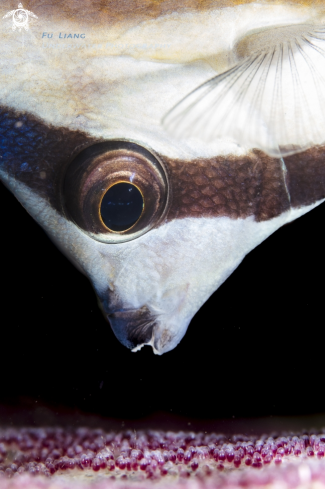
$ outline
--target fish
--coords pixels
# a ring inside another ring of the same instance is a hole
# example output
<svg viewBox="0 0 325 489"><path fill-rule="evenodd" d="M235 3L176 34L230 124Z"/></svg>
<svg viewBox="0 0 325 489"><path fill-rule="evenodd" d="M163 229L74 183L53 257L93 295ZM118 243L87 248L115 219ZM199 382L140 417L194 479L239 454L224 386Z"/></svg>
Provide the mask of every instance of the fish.
<svg viewBox="0 0 325 489"><path fill-rule="evenodd" d="M91 281L101 309L118 340L134 352L149 344L155 354L162 354L174 349L184 336L193 316L239 265L247 254L277 230L320 205L325 199L324 141L325 53L324 2L307 2L193 1L104 2L84 0L80 2L30 0L15 10L14 1L2 12L1 33L0 179L65 256ZM16 10L23 16L25 6L34 16L22 17L23 29L12 29Z"/></svg>

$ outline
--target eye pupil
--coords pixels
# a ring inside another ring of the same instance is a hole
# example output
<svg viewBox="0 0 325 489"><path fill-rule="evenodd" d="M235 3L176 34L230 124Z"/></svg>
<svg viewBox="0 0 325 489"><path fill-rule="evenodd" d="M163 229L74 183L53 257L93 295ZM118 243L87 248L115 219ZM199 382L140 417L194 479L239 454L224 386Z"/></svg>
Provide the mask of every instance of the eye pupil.
<svg viewBox="0 0 325 489"><path fill-rule="evenodd" d="M127 182L119 182L108 189L102 200L100 211L103 222L110 230L117 232L125 231L132 227L139 219L143 211L144 203L142 195L138 188L132 184Z"/></svg>

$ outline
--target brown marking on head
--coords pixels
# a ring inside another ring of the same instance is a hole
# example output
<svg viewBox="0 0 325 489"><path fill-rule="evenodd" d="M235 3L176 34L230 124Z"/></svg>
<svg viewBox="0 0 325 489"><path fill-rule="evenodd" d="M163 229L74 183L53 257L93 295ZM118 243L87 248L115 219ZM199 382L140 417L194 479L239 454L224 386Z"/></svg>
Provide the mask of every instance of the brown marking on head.
<svg viewBox="0 0 325 489"><path fill-rule="evenodd" d="M290 208L289 193L292 207L298 207L311 204L325 197L325 147L317 147L286 158L287 176L283 174L281 160L270 157L257 149L243 156L221 156L191 160L173 159L159 155L167 171L171 198L165 220L181 219L187 217L213 217L226 216L234 219L243 218L253 215L257 221L264 221L276 217ZM99 142L82 132L47 125L34 116L18 113L4 108L2 118L4 125L2 132L4 140L8 138L8 148L15 148L16 152L6 152L6 158L1 160L1 166L18 181L22 182L51 204L58 212L62 212L62 203L60 199L60 179L69 161L85 147ZM19 145L20 140L25 141L27 135L29 144Z"/></svg>
<svg viewBox="0 0 325 489"><path fill-rule="evenodd" d="M37 12L38 17L46 17L54 19L65 19L90 25L98 25L104 23L108 25L124 21L135 19L139 21L156 19L162 16L174 13L193 12L197 12L215 9L221 9L254 3L254 0L152 0L84 0L72 0L68 2L67 0L27 0L24 3L24 8ZM325 3L321 0L291 0L290 2L266 0L264 5L282 5L304 7L323 7ZM12 1L9 5L13 8L16 8L16 3Z"/></svg>
<svg viewBox="0 0 325 489"><path fill-rule="evenodd" d="M287 184L291 199L291 203L292 207L297 207L305 205L309 205L325 197L325 149L323 145L319 147L315 147L301 153L289 156L284 159L287 169Z"/></svg>
<svg viewBox="0 0 325 489"><path fill-rule="evenodd" d="M289 209L289 203L280 161L270 157L255 149L246 156L220 156L215 158L186 161L168 159L164 158L169 172L172 195L172 201L167 219L190 217L210 217L227 216L233 218L245 218L251 215L255 216L256 220L261 221L273 218Z"/></svg>

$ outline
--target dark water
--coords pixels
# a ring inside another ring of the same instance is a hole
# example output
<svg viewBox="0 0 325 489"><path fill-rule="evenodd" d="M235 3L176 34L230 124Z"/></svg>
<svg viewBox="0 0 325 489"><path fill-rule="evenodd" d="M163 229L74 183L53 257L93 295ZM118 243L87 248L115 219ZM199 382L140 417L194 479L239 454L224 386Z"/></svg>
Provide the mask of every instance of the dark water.
<svg viewBox="0 0 325 489"><path fill-rule="evenodd" d="M160 357L154 355L148 346L133 354L118 342L97 307L96 298L90 284L52 244L41 229L6 189L1 185L0 195L2 214L1 319L1 379L0 402L4 420L10 409L17 422L21 408L40 413L40 419L58 413L78 411L92 416L113 417L121 421L156 416L160 423L171 415L178 426L205 422L219 423L220 418L226 419L229 426L239 418L256 418L262 416L270 420L278 415L290 417L325 412L324 379L324 245L325 205L278 231L248 256L236 271L195 316L184 339L176 349Z"/></svg>

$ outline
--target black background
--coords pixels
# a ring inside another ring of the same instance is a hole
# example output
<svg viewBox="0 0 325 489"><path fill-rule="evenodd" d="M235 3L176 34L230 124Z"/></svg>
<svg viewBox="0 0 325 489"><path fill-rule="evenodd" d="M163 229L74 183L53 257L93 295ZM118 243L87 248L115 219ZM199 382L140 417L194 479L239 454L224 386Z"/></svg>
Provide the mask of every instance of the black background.
<svg viewBox="0 0 325 489"><path fill-rule="evenodd" d="M90 284L53 245L42 230L7 190L0 186L2 243L1 248L1 377L0 404L18 405L27 401L54 406L62 406L116 418L136 418L160 411L201 419L305 414L325 412L324 375L324 245L325 204L278 231L248 255L239 267L194 317L184 338L176 349L160 357L154 355L148 346L134 354L120 344L98 309L95 295Z"/></svg>

